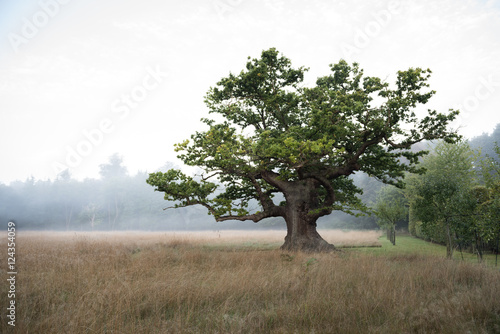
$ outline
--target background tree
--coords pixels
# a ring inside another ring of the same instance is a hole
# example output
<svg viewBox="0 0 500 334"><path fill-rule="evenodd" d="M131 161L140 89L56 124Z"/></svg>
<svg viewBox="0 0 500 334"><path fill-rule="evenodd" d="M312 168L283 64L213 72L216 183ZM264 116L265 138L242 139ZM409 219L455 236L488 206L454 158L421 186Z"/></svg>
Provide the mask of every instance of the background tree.
<svg viewBox="0 0 500 334"><path fill-rule="evenodd" d="M496 254L496 261L497 263L500 240L500 148L497 141L493 146L493 155L488 155L483 159L481 161L481 176L487 192L483 198L485 199L481 203L479 209L484 215L483 230L485 241L494 241L494 246ZM499 133L500 126L497 125L495 133Z"/></svg>
<svg viewBox="0 0 500 334"><path fill-rule="evenodd" d="M461 226L466 225L465 230L469 231L471 222L477 202L472 190L474 184L475 176L473 168L475 159L474 153L467 142L452 144L442 142L438 144L433 153L423 159L422 167L426 168L426 174L416 175L407 180L411 211L422 223L423 232L429 236L436 236L443 232L447 249L447 257L452 258L455 237L455 233L459 232Z"/></svg>
<svg viewBox="0 0 500 334"><path fill-rule="evenodd" d="M81 219L82 219L84 223L88 223L90 225L91 231L93 231L96 225L100 223L102 221L101 220L98 215L99 213L99 208L97 204L93 203L89 203L82 209L81 214Z"/></svg>
<svg viewBox="0 0 500 334"><path fill-rule="evenodd" d="M484 158L488 157L490 161L491 160L498 162L500 162L500 156L496 152L497 143L500 143L500 123L495 126L495 127L491 134L485 133L479 136L472 138L470 141L471 148L476 149L481 151L481 156Z"/></svg>
<svg viewBox="0 0 500 334"><path fill-rule="evenodd" d="M103 197L103 201L107 210L108 224L113 231L117 221L122 213L123 213L124 207L123 197L125 196L125 186L124 182L127 182L127 170L125 166L123 166L123 158L116 153L109 157L109 162L106 164L101 164L99 173L104 183L101 192L101 196Z"/></svg>
<svg viewBox="0 0 500 334"><path fill-rule="evenodd" d="M377 200L374 207L374 212L378 218L377 222L379 226L387 231L387 235L392 244L396 245L396 226L398 222L405 219L408 215L407 202L403 191L399 188L392 186L386 186L380 190L377 196Z"/></svg>
<svg viewBox="0 0 500 334"><path fill-rule="evenodd" d="M147 181L155 190L164 192L167 200L177 201L177 207L202 204L219 221L234 220L258 222L268 217L284 217L288 229L282 249L290 250L311 250L334 249L317 233L317 219L336 210L350 211L363 208L357 195L360 191L348 176L361 170L385 183L401 186L404 172L422 172L417 166L419 158L427 152L412 152L408 149L414 144L426 140L442 138L452 142L457 138L456 134L447 130L448 123L456 117L457 110L446 115L430 109L425 117L418 119L415 110L418 104L426 104L435 92L427 88L430 71L417 68L398 72L394 88L377 77L366 77L356 63L350 65L343 61L331 66L331 74L318 79L313 88L302 88L306 67L293 68L289 59L280 55L274 48L262 52L261 59L250 59L239 75L230 74L209 91L205 100L210 112L222 116L222 121L203 119L209 130L195 134L175 147L185 165L201 167L206 173L197 179L174 169L151 174ZM278 192L285 200L277 204L272 200ZM251 210L251 200L260 204L260 211Z"/></svg>
<svg viewBox="0 0 500 334"><path fill-rule="evenodd" d="M60 173L52 186L57 205L56 206L61 214L62 214L66 230L70 229L72 225L72 222L78 209L77 206L77 201L75 197L78 197L79 194L72 194L75 189L75 181L71 179L71 175L68 169Z"/></svg>
<svg viewBox="0 0 500 334"><path fill-rule="evenodd" d="M474 242L473 249L477 254L479 262L482 262L483 258L484 245L493 238L493 234L488 223L487 204L490 200L490 190L483 186L476 186L472 187L470 192L475 201L472 206L475 210L468 215L464 215L463 218L464 222L461 233L456 233L460 236L465 236L465 238L469 237Z"/></svg>

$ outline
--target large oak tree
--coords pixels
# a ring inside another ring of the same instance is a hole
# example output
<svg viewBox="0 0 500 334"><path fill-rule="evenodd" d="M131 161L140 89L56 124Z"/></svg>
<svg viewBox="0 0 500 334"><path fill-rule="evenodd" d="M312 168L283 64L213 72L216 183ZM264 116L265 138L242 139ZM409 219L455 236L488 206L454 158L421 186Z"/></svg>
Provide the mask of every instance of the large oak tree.
<svg viewBox="0 0 500 334"><path fill-rule="evenodd" d="M186 165L202 167L204 174L198 177L190 177L175 169L150 174L147 182L158 191L164 192L166 200L178 201L176 207L204 205L217 221L234 220L258 222L268 217L283 217L288 229L282 249L314 251L335 249L317 233L317 219L339 209L350 213L363 207L357 195L361 192L348 176L360 170L386 183L400 186L405 172L419 173L418 158L428 152L410 152L410 146L421 141L441 138L453 142L458 136L447 127L459 112L451 110L446 114L429 109L423 117L417 117L415 109L419 104L425 104L434 94L427 83L431 71L415 68L398 72L394 88L379 78L366 76L356 63L350 65L343 60L331 66L331 75L318 78L314 87L304 87L303 81L307 67L293 68L290 60L273 48L262 52L260 59L249 59L244 70L237 74L229 74L208 91L205 101L210 113L219 114L218 120L202 119L209 129L192 135L190 139L176 145L179 157ZM256 202L260 208L253 208Z"/></svg>

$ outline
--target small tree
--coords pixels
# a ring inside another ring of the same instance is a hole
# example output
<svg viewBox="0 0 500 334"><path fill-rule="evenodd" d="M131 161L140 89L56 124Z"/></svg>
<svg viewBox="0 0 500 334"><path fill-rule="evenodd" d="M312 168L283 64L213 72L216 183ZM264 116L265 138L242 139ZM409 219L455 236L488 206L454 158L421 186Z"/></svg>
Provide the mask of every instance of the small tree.
<svg viewBox="0 0 500 334"><path fill-rule="evenodd" d="M386 186L380 190L377 196L377 200L374 208L374 212L378 218L377 222L379 226L387 231L387 235L392 244L396 245L396 224L407 217L408 213L406 202L403 191L401 189L391 186Z"/></svg>
<svg viewBox="0 0 500 334"><path fill-rule="evenodd" d="M99 210L99 206L94 203L90 203L83 207L81 212L81 216L84 221L88 222L90 226L92 231L94 230L94 227L100 223L100 219L98 217Z"/></svg>
<svg viewBox="0 0 500 334"><path fill-rule="evenodd" d="M496 265L497 263L500 240L500 148L496 142L493 150L496 154L496 159L490 156L486 156L486 158L481 161L481 172L485 186L489 190L487 195L481 204L479 209L481 210L485 217L483 226L486 240L495 240L496 256ZM498 125L496 130L500 129Z"/></svg>
<svg viewBox="0 0 500 334"><path fill-rule="evenodd" d="M123 200L125 193L124 191L127 174L127 170L125 166L123 166L123 158L116 153L109 157L109 160L107 164L102 164L98 167L100 168L99 173L103 181L103 187L101 191L102 201L105 204L107 212L108 228L114 230L116 224L124 210L124 205Z"/></svg>
<svg viewBox="0 0 500 334"><path fill-rule="evenodd" d="M486 229L488 233L488 240L495 240L496 250L496 266L498 263L498 258L500 239L500 180L492 187L488 201L483 204L482 208L484 208L486 213Z"/></svg>
<svg viewBox="0 0 500 334"><path fill-rule="evenodd" d="M422 230L428 235L433 235L437 231L444 231L448 258L452 258L455 234L461 225L473 215L477 203L472 190L474 179L473 163L475 159L474 153L466 142L461 142L455 144L441 143L437 145L432 155L425 157L422 166L427 170L425 174L408 179L408 192L413 212L422 222Z"/></svg>
<svg viewBox="0 0 500 334"><path fill-rule="evenodd" d="M208 131L194 133L190 139L176 145L179 157L186 165L200 167L207 173L196 179L174 169L150 174L147 182L158 191L164 192L166 200L177 201L177 206L202 205L219 221L234 220L258 222L268 217L283 217L288 228L282 250L330 250L334 248L321 237L316 230L318 218L330 214L334 209L350 213L363 207L357 195L361 192L348 176L360 170L387 183L401 186L405 172L422 172L417 166L418 160L426 151L414 153L409 150L412 145L421 141L442 138L452 142L458 136L447 129L448 123L456 117L458 111L452 111L447 115L431 110L421 119L417 118L415 110L417 105L427 103L435 92L427 88L430 71L417 68L398 72L394 88L377 77L367 77L356 63L350 65L342 60L331 67L331 74L318 79L314 87L308 88L302 87L306 67L293 68L289 59L280 55L274 48L262 52L261 58L249 60L244 70L237 75L230 74L209 90L205 100L210 112L222 116L222 121L203 119ZM281 193L284 201L277 203L274 196ZM250 205L256 201L260 209L252 210Z"/></svg>
<svg viewBox="0 0 500 334"><path fill-rule="evenodd" d="M55 198L59 205L60 209L62 212L66 230L69 230L72 223L73 217L77 208L77 201L74 199L80 194L73 194L76 182L76 181L71 178L71 175L68 169L67 169L58 174L58 175L52 186L55 190Z"/></svg>

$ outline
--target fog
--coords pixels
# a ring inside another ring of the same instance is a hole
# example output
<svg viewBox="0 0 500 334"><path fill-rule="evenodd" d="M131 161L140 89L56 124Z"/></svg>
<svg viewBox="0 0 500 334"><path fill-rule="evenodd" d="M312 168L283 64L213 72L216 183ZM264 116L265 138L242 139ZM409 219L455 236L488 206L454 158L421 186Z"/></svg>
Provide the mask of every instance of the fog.
<svg viewBox="0 0 500 334"><path fill-rule="evenodd" d="M178 245L189 244L217 246L240 245L248 247L258 245L262 247L269 246L273 248L283 243L286 231L276 230L220 230L218 231L167 231L161 232L129 231L67 232L63 231L49 232L29 231L21 232L22 238L35 238L48 244L74 243L79 242L102 243L113 245L125 244L134 249L159 244ZM382 235L382 231L354 231L332 230L321 230L321 234L324 239L338 247L346 247L357 246L361 247L380 246L378 239Z"/></svg>
<svg viewBox="0 0 500 334"><path fill-rule="evenodd" d="M216 222L213 216L208 215L207 209L199 205L189 207L163 210L176 204L164 200L163 193L155 192L153 187L146 183L149 174L145 172L129 173L120 154L113 154L99 166L99 178L75 179L68 170L61 173L53 180L38 180L32 177L25 180L12 182L7 185L0 183L0 223L3 227L10 221L14 221L19 230L84 231L190 231L251 230L287 230L283 218L269 218L257 223L250 221L234 221ZM342 212L335 212L318 220L318 229L377 229L376 218L370 215L355 217ZM385 185L363 173L355 173L352 177L356 186L364 190L360 197L365 205L371 206L375 203L378 191ZM469 141L472 148L480 150L483 156L495 157L494 142L500 142L500 124L497 124L494 132L490 135L484 134ZM419 143L414 150L432 149L432 143ZM167 162L158 170L165 171L171 168L179 168L173 162ZM259 210L258 204L254 201L250 209ZM274 201L279 202L283 199L278 193ZM404 222L400 223L399 228L405 228Z"/></svg>
<svg viewBox="0 0 500 334"><path fill-rule="evenodd" d="M75 231L110 231L131 230L154 231L199 231L208 230L215 231L231 229L274 229L287 230L283 218L269 218L257 223L250 221L234 221L216 222L213 216L208 215L207 209L201 206L164 209L175 205L175 203L164 200L163 193L155 192L153 187L147 184L148 173L142 171L130 176L120 154L111 155L107 162L100 165L100 177L75 180L68 170L60 173L55 180L37 180L32 177L25 180L12 182L8 185L0 184L0 222L3 226L9 221L15 221L18 229L31 230ZM369 229L377 227L374 217L355 217L339 212L321 218L318 222L318 228L358 228ZM363 197L367 203L375 199L376 192L383 184L361 174L355 177L356 183L365 190ZM173 163L167 163L161 170L173 167ZM251 207L257 211L259 206L255 202Z"/></svg>

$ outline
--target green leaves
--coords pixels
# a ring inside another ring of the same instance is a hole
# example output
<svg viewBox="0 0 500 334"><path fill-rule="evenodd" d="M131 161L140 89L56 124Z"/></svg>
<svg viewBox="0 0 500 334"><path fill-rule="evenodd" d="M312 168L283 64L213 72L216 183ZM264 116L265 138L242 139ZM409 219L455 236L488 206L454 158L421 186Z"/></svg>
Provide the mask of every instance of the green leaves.
<svg viewBox="0 0 500 334"><path fill-rule="evenodd" d="M306 134L302 128L294 127L285 132L269 131L263 131L253 146L253 152L259 163L261 168L278 168L292 172L296 169L317 163L328 156L334 154L335 152L340 153L344 149L337 150L334 139L327 136L312 139L308 139Z"/></svg>
<svg viewBox="0 0 500 334"><path fill-rule="evenodd" d="M249 214L245 207L248 201L252 196L243 192L240 188L230 187L225 192L214 197L213 194L217 189L217 185L202 179L198 181L184 174L180 170L171 169L164 173L163 172L151 173L146 182L155 187L155 191L160 191L165 193L165 200L173 201L177 201L176 208L199 204L209 208L209 214L214 215L216 219L227 214L231 215L234 213L241 216ZM234 204L233 200L243 198L240 203L239 207Z"/></svg>
<svg viewBox="0 0 500 334"><path fill-rule="evenodd" d="M165 200L180 201L183 206L188 205L194 202L198 202L207 200L208 196L214 192L217 186L213 183L202 181L200 182L196 181L191 177L185 175L179 170L171 169L164 173L163 172L151 173L146 181L149 184L156 187L155 191L165 192Z"/></svg>
<svg viewBox="0 0 500 334"><path fill-rule="evenodd" d="M374 209L375 213L378 218L377 222L380 227L387 228L395 226L398 221L403 219L408 215L407 201L402 190L392 186L386 186L380 190L377 196L377 200Z"/></svg>
<svg viewBox="0 0 500 334"><path fill-rule="evenodd" d="M274 205L273 194L280 192L285 198L297 187L304 187L311 202L307 204L308 210L319 217L337 209L352 213L356 209L364 209L356 195L361 191L353 185L348 176L357 171L363 171L386 183L401 186L405 172L423 172L418 166L418 159L428 152L411 152L411 146L423 140L442 139L453 143L458 137L455 133L447 130L448 123L456 117L457 111L452 111L447 115L429 110L427 116L418 121L414 108L427 102L435 92L427 88L430 71L417 68L398 72L394 87L378 78L366 76L357 63L349 64L343 60L330 66L331 74L317 79L315 87L303 88L304 76L308 69L304 67L293 68L291 61L273 48L262 52L260 58L250 59L239 74L229 74L208 91L205 100L210 112L223 117L222 121L202 119L209 128L174 146L179 158L187 165L200 167L214 179L213 183L190 178L177 171L152 174L148 182L166 193L166 198L180 201L181 205L203 204L216 216L221 218L226 215L258 220L268 216L284 215L282 208L288 208L290 204L286 201L283 206ZM254 214L249 208L252 201L257 201L263 210Z"/></svg>
<svg viewBox="0 0 500 334"><path fill-rule="evenodd" d="M236 76L232 74L218 82L216 87L210 89L205 99L211 113L217 113L222 115L229 121L243 129L251 125L256 130L264 130L270 127L285 129L294 124L297 125L297 113L300 109L300 90L299 85L303 80L306 69L302 67L296 69L292 68L290 60L282 56L273 48L262 52L261 59L254 59L248 62L245 70Z"/></svg>
<svg viewBox="0 0 500 334"><path fill-rule="evenodd" d="M424 230L431 234L437 225L445 221L453 227L457 228L464 219L471 219L477 203L472 192L474 181L474 174L473 163L475 159L474 153L466 142L462 142L455 144L450 144L442 142L436 147L433 154L424 159L423 166L428 170L425 174L409 179L408 192L411 199L412 211L422 221Z"/></svg>

